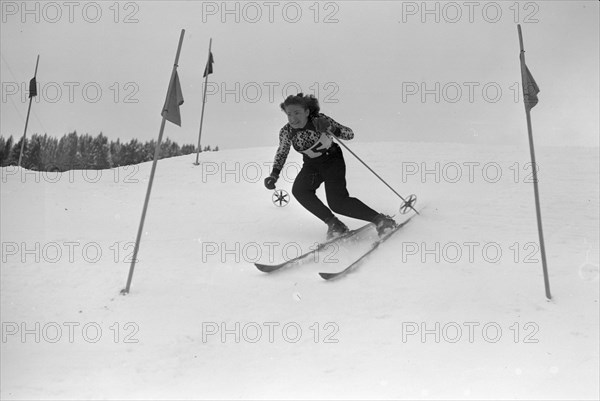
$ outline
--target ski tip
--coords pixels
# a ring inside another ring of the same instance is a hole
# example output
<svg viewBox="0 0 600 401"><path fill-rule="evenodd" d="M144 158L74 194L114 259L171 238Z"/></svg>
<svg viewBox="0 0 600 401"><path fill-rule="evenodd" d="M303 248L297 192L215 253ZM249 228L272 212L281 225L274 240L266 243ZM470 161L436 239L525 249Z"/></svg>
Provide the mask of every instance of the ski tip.
<svg viewBox="0 0 600 401"><path fill-rule="evenodd" d="M254 264L257 269L263 272L264 272L268 271L266 270L266 266L261 264L256 263Z"/></svg>
<svg viewBox="0 0 600 401"><path fill-rule="evenodd" d="M257 263L255 263L256 268L261 271L267 273L269 273L277 269L277 266L268 265Z"/></svg>
<svg viewBox="0 0 600 401"><path fill-rule="evenodd" d="M336 277L338 275L335 273L326 273L320 272L319 274L321 278L326 279L324 280L329 280Z"/></svg>

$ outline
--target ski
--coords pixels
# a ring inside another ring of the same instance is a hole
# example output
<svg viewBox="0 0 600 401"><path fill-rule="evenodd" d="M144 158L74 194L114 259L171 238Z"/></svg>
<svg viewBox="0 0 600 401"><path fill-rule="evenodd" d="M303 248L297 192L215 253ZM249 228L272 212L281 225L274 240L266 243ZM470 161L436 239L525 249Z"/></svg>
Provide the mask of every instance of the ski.
<svg viewBox="0 0 600 401"><path fill-rule="evenodd" d="M372 223L368 223L357 229L351 230L339 236L318 244L315 248L300 255L294 258L278 264L267 264L255 263L255 265L261 272L270 273L295 264L299 262L303 259L320 251L332 244L340 241L344 241L364 231L374 225Z"/></svg>
<svg viewBox="0 0 600 401"><path fill-rule="evenodd" d="M417 215L412 215L412 216L400 223L392 230L385 234L376 241L372 243L371 247L356 260L346 268L340 271L332 273L318 273L322 278L326 280L331 280L339 277L343 275L351 270L356 266L370 254L376 250L379 246L397 232L411 220L411 219Z"/></svg>

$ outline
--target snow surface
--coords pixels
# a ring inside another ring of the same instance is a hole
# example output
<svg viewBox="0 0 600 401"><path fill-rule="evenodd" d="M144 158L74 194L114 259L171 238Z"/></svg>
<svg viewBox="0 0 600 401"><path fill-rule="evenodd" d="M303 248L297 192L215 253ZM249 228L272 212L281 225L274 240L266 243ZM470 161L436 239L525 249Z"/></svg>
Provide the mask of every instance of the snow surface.
<svg viewBox="0 0 600 401"><path fill-rule="evenodd" d="M275 147L201 153L201 166L194 166L195 155L159 161L130 294L118 294L125 285L152 163L97 172L36 173L11 167L2 168L1 213L2 258L1 277L1 399L458 399L598 399L599 395L599 217L598 148L537 148L543 224L553 300L545 299L528 147L416 143L353 143L355 151L402 194L416 193L424 211L350 274L329 283L316 273L339 270L370 243L372 231L357 243L326 250L307 263L268 275L257 270L252 262L278 262L324 238L326 227L292 200L287 207L275 207L262 181L269 171ZM396 214L400 200L346 151L349 191L380 212ZM292 152L278 185L289 192L302 158ZM341 217L353 229L362 222Z"/></svg>

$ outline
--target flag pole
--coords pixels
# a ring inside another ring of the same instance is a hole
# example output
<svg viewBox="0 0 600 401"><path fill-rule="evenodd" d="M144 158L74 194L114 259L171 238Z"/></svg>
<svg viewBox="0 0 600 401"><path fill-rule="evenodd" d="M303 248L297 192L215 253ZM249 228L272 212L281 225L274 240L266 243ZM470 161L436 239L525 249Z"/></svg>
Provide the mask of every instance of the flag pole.
<svg viewBox="0 0 600 401"><path fill-rule="evenodd" d="M37 95L35 93L32 97L31 90L32 89L30 86L29 102L27 114L25 124L24 133L22 138L22 142L20 151L18 163L18 167L22 166L21 165L23 152L24 152L24 146L26 138L26 134L28 125L28 121L30 116L30 113L33 97ZM36 79L40 56L38 54L37 56L36 65L33 80L32 80L34 85L36 85Z"/></svg>
<svg viewBox="0 0 600 401"><path fill-rule="evenodd" d="M141 240L145 218L149 202L153 181L160 153L160 148L166 120L166 116L162 112L162 120L159 132L159 136L155 148L154 158L152 166L144 203L142 214L138 230L133 254L127 281L126 287L120 291L123 296L124 295L128 294L130 290L133 274ZM174 80L176 73L183 40L185 31L183 28L181 32L175 60L172 71L171 77L167 91L167 95L166 99L170 99L172 89L174 89L171 84Z"/></svg>
<svg viewBox="0 0 600 401"><path fill-rule="evenodd" d="M201 150L201 137L203 121L204 112L206 99L207 86L207 82L209 73L209 65L211 62L211 54L212 38L210 38L209 45L208 56L208 60L205 69L205 78L203 96L203 100L201 112L201 118L199 132L198 144L197 155L195 165L199 165L199 154Z"/></svg>
<svg viewBox="0 0 600 401"><path fill-rule="evenodd" d="M543 233L541 212L539 196L537 172L537 167L535 155L530 111L532 106L530 106L529 100L525 95L525 87L524 89L524 100L528 132L530 153L533 175L533 180L535 201L538 233L539 238L545 287L546 298L550 300L551 298L549 278L548 274L547 263ZM522 35L521 26L517 25L519 38L521 67L522 79L527 76L525 60L525 54ZM525 81L523 81L523 85L525 85Z"/></svg>

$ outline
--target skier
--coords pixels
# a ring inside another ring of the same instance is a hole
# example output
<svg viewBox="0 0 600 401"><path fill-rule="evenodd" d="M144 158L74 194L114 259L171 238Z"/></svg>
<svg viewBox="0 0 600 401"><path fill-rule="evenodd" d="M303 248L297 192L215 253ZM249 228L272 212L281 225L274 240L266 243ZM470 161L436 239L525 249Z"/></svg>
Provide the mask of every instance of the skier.
<svg viewBox="0 0 600 401"><path fill-rule="evenodd" d="M301 205L321 220L328 226L327 239L331 239L348 232L348 227L335 216L333 212L346 216L374 223L380 236L388 230L396 227L396 222L390 217L375 211L356 198L350 197L346 185L346 166L340 146L332 140L332 136L349 141L354 137L353 131L321 113L318 99L311 95L306 96L301 93L287 97L280 107L287 115L288 123L281 128L279 135L279 146L275 156L273 169L269 177L265 178L264 184L267 189L273 190L289 153L291 144L297 152L303 153L303 165L293 184L292 193ZM329 208L315 195L321 183L325 184L326 197Z"/></svg>

